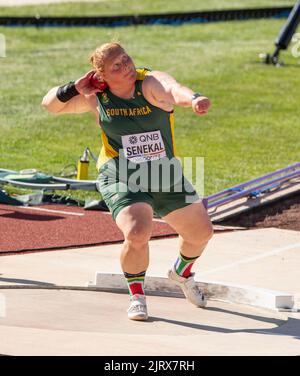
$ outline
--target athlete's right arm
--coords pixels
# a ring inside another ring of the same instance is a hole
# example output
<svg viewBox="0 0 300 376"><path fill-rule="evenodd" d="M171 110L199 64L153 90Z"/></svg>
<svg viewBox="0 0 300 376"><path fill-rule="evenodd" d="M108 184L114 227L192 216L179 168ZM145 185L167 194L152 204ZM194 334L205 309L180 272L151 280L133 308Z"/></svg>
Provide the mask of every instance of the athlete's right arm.
<svg viewBox="0 0 300 376"><path fill-rule="evenodd" d="M42 101L42 106L50 112L56 114L71 113L75 114L80 113L95 111L93 103L90 99L90 97L95 97L91 94L95 94L99 90L94 87L90 84L90 77L93 75L94 71L90 71L76 81L75 82L75 87L79 94L73 97L66 102L62 102L62 101L58 99L57 94L59 87L55 87L50 90L44 97Z"/></svg>

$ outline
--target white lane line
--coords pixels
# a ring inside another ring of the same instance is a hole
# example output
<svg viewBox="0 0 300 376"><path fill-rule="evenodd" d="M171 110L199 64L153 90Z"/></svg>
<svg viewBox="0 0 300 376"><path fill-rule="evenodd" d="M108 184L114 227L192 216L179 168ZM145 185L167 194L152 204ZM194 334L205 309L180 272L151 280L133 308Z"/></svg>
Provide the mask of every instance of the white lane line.
<svg viewBox="0 0 300 376"><path fill-rule="evenodd" d="M271 251L255 256L244 259L230 264L225 265L221 267L209 270L201 273L201 276L210 274L228 269L235 267L238 265L244 264L261 259L274 255L278 254L285 251L300 247L300 243L296 243L285 247L275 249Z"/></svg>
<svg viewBox="0 0 300 376"><path fill-rule="evenodd" d="M55 210L54 210L43 208L28 207L18 206L19 208L24 209L40 211L50 212L53 213L62 214L71 215L80 216L84 216L84 214L80 213L70 212Z"/></svg>

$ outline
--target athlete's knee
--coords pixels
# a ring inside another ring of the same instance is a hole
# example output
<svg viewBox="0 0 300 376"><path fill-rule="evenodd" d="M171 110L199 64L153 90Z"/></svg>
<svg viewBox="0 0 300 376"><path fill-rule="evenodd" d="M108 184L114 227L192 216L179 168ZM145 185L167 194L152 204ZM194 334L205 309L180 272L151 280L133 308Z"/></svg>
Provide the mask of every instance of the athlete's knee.
<svg viewBox="0 0 300 376"><path fill-rule="evenodd" d="M212 224L209 218L197 224L196 225L196 226L192 228L186 233L182 235L183 239L194 246L202 247L203 245L207 244L212 237L214 232Z"/></svg>
<svg viewBox="0 0 300 376"><path fill-rule="evenodd" d="M211 222L209 218L207 218L201 225L200 229L199 229L197 238L198 238L201 244L203 242L206 243L212 238L214 232L212 223Z"/></svg>
<svg viewBox="0 0 300 376"><path fill-rule="evenodd" d="M151 236L152 228L151 229L152 226L148 222L142 223L144 222L136 222L129 226L124 234L125 242L127 242L137 244L144 244L148 242Z"/></svg>
<svg viewBox="0 0 300 376"><path fill-rule="evenodd" d="M123 233L126 242L138 244L143 244L147 243L151 236L152 230L152 222L153 212L151 206L143 203L139 203L123 209L117 217L116 222L119 227Z"/></svg>
<svg viewBox="0 0 300 376"><path fill-rule="evenodd" d="M213 226L210 220L208 220L205 224L205 225L202 230L202 239L206 242L207 242L212 238L214 233Z"/></svg>
<svg viewBox="0 0 300 376"><path fill-rule="evenodd" d="M125 242L138 245L142 245L146 244L149 240L151 236L152 230L152 218L147 215L139 215L128 218L125 228L123 228L123 231Z"/></svg>

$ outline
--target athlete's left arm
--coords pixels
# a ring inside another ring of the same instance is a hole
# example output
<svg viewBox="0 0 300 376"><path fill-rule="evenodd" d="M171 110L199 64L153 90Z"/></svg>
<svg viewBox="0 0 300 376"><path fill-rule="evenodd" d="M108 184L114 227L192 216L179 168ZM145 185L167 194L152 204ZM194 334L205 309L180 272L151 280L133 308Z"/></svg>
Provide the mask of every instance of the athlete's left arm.
<svg viewBox="0 0 300 376"><path fill-rule="evenodd" d="M208 98L202 95L193 99L193 95L195 92L189 88L184 86L179 83L171 76L165 72L157 71L151 71L146 76L143 83L143 93L147 100L154 105L168 111L172 110L174 105L182 107L191 107L194 112L198 115L206 115L211 104Z"/></svg>

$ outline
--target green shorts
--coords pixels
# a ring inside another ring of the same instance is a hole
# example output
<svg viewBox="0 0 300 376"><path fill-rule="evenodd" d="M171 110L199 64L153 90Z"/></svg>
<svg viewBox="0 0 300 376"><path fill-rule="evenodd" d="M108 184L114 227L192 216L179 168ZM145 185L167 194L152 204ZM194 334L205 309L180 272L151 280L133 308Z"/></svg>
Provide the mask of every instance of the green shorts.
<svg viewBox="0 0 300 376"><path fill-rule="evenodd" d="M189 181L183 176L180 191L175 191L171 186L170 192L166 191L152 192L154 191L140 191L134 192L128 188L128 184L118 181L109 179L106 175L100 174L99 176L97 185L102 197L112 214L114 220L115 220L119 212L125 207L133 204L142 202L151 205L155 214L161 217L165 216L171 212L189 205L200 198Z"/></svg>

